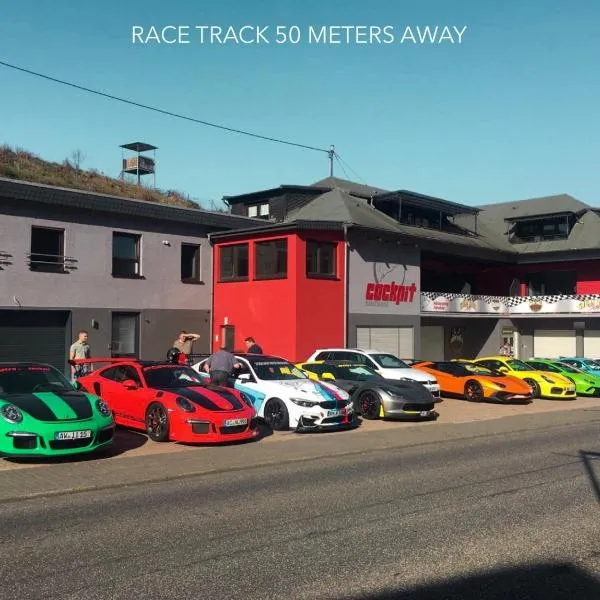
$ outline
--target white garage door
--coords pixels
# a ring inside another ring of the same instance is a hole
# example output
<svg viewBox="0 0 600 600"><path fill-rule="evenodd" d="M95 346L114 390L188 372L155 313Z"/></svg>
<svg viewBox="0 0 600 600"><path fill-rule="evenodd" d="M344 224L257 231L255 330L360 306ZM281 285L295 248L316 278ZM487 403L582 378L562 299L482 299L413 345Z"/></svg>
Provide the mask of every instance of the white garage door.
<svg viewBox="0 0 600 600"><path fill-rule="evenodd" d="M435 361L443 361L445 357L444 348L444 326L421 326L421 349L419 358Z"/></svg>
<svg viewBox="0 0 600 600"><path fill-rule="evenodd" d="M575 331L571 330L534 330L534 356L540 358L557 358L561 356L576 356L576 342Z"/></svg>
<svg viewBox="0 0 600 600"><path fill-rule="evenodd" d="M373 327L369 328L361 327L357 327L357 347L364 349L375 349L385 353L389 353L401 358L413 358L414 350L414 331L412 327L387 328L383 327Z"/></svg>
<svg viewBox="0 0 600 600"><path fill-rule="evenodd" d="M584 357L591 358L600 359L600 331L584 331Z"/></svg>

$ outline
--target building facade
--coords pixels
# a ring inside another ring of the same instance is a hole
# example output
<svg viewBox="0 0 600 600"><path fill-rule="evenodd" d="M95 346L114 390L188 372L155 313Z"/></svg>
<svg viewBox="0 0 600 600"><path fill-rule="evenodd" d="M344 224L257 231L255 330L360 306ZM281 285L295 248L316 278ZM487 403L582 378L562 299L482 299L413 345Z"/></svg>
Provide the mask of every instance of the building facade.
<svg viewBox="0 0 600 600"><path fill-rule="evenodd" d="M235 231L236 245L248 244L246 277L238 282L225 314L220 308L233 285L216 277L213 344L221 344L228 335L230 347L242 348L246 334L259 339L266 351L280 354L292 360L305 360L318 346L374 347L407 358L445 359L496 354L506 341L518 357L577 355L600 356L600 211L566 195L478 207L471 207L403 190L391 192L329 177L311 186L286 186L228 198L232 214L262 218L266 223L260 231ZM230 233L210 235L215 251L215 273L232 270L223 248L232 243ZM329 246L328 258L318 283L308 276L321 237ZM287 257L261 245L262 240L286 239ZM256 274L266 270L273 275L266 280ZM265 261L278 267L261 266Z"/></svg>
<svg viewBox="0 0 600 600"><path fill-rule="evenodd" d="M69 347L79 330L86 330L94 357L138 356L148 359L162 359L181 329L201 334L194 351L207 352L210 348L212 289L212 250L207 237L209 233L262 222L226 214L182 208L4 179L0 179L0 360L41 360L65 370Z"/></svg>

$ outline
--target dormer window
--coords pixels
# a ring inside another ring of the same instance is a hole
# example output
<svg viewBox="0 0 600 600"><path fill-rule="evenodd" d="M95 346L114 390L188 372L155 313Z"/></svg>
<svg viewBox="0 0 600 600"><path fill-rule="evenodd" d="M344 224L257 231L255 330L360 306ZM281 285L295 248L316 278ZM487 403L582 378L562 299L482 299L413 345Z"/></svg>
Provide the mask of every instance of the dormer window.
<svg viewBox="0 0 600 600"><path fill-rule="evenodd" d="M509 230L509 239L511 243L527 243L554 240L567 239L573 226L576 222L576 218L574 214L564 214L562 215L555 215L543 216L515 221L512 224Z"/></svg>
<svg viewBox="0 0 600 600"><path fill-rule="evenodd" d="M267 201L266 203L256 204L248 206L248 210L247 217L269 219L269 204Z"/></svg>

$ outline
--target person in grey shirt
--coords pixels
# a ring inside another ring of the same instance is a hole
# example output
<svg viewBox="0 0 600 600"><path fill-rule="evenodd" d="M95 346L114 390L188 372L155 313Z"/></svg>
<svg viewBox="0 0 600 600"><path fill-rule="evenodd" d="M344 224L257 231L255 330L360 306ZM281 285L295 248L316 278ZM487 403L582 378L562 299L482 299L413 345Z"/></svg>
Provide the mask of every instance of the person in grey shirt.
<svg viewBox="0 0 600 600"><path fill-rule="evenodd" d="M221 348L220 350L212 354L207 360L204 366L204 370L210 375L211 383L220 386L228 386L230 378L233 374L234 369L241 368L241 364L236 360L235 356L224 348Z"/></svg>
<svg viewBox="0 0 600 600"><path fill-rule="evenodd" d="M91 358L91 350L88 341L88 332L83 330L78 333L78 340L71 345L69 355L69 360L71 367L71 380L74 384L78 377L86 374L91 371L91 367L90 363L77 365L73 361L77 359L87 359Z"/></svg>

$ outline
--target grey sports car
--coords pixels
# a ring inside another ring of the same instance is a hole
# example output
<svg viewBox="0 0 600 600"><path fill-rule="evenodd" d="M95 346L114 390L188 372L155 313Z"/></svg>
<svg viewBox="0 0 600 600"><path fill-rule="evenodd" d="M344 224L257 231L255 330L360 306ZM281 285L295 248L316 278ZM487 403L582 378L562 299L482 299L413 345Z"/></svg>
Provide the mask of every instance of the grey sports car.
<svg viewBox="0 0 600 600"><path fill-rule="evenodd" d="M355 406L355 411L366 419L434 420L439 415L434 409L436 400L424 386L414 380L406 379L386 379L365 365L354 363L343 363L332 361L305 362L297 365L313 378L329 381L350 394Z"/></svg>

